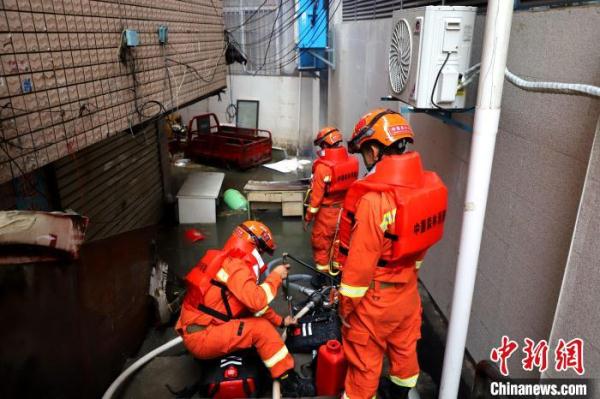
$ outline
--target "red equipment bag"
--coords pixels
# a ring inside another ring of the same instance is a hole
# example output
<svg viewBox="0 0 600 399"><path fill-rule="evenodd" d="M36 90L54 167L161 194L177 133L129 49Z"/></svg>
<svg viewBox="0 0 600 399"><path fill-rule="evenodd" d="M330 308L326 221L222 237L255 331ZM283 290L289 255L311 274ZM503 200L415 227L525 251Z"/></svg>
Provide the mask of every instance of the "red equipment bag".
<svg viewBox="0 0 600 399"><path fill-rule="evenodd" d="M223 399L248 398L256 397L259 391L269 380L269 375L268 371L254 349L231 353L222 357L214 359L202 361L203 371L203 384L205 388L205 395L210 398Z"/></svg>

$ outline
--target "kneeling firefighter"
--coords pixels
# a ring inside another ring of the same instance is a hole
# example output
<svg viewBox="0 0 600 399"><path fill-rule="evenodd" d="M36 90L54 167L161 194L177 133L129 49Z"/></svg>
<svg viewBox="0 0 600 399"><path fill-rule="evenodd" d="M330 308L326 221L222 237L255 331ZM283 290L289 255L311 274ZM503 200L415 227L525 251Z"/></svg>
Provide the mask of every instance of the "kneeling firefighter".
<svg viewBox="0 0 600 399"><path fill-rule="evenodd" d="M407 121L399 114L391 110L377 109L364 116L355 127L348 147L352 153L360 151L370 173L364 178L355 182L347 193L339 232L340 240L339 252L336 256L342 268L340 314L343 321L342 333L344 350L349 364L345 382L345 398L371 398L377 393L380 398L407 398L409 390L416 385L419 371L416 349L417 341L420 337L421 317L421 305L417 287L417 273L426 250L442 238L447 202L447 188L435 173L423 170L419 153L405 152L407 144L413 142L413 132ZM390 362L390 377L379 380L383 357L386 353Z"/></svg>
<svg viewBox="0 0 600 399"><path fill-rule="evenodd" d="M276 328L294 324L295 320L290 316L283 318L270 308L269 304L274 298L283 279L287 277L289 265L280 265L274 268L262 284L258 284L259 277L267 269L261 255L266 252L272 255L276 246L271 231L264 224L254 221L246 221L235 228L222 250L208 250L202 259L186 276L187 290L183 303L180 317L176 325L177 332L182 336L184 345L198 359L211 359L239 350L254 347L274 379L280 379L283 396L311 395L314 391L313 387L300 378L294 371L294 362Z"/></svg>
<svg viewBox="0 0 600 399"><path fill-rule="evenodd" d="M318 159L313 163L313 167L310 191L310 201L305 217L305 227L314 219L314 224L311 237L314 260L318 269L323 272L328 272L332 275L338 275L337 264L332 257L332 248L339 224L342 205L347 191L352 183L357 179L359 170L358 161L355 157L349 156L346 148L342 146L343 136L336 127L324 127L318 133L313 145L321 147Z"/></svg>

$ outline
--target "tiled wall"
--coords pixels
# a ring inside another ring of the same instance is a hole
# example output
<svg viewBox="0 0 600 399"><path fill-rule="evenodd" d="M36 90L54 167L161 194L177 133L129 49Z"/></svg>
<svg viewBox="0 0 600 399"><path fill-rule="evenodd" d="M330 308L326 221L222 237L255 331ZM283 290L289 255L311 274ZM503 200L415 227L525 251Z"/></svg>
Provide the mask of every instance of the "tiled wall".
<svg viewBox="0 0 600 399"><path fill-rule="evenodd" d="M224 87L226 71L224 56L222 0L124 0L110 1L74 0L1 0L0 5L0 128L0 182L42 166L126 129L157 114L161 107L147 101L158 101L167 109L186 103ZM131 51L135 64L135 74L132 73L132 57L125 63L120 62L118 54L123 28L139 31L140 45ZM167 46L159 46L157 31L159 25L167 25L169 37ZM138 109L147 103L140 116L136 111L134 91L134 75L137 82Z"/></svg>

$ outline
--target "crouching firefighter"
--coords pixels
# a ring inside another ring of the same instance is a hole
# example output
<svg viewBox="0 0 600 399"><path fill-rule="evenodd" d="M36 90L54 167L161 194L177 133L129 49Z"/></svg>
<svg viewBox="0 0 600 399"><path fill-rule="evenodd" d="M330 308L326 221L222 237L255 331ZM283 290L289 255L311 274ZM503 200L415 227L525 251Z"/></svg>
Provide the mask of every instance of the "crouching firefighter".
<svg viewBox="0 0 600 399"><path fill-rule="evenodd" d="M313 394L312 386L300 378L294 371L294 361L276 329L296 323L291 316L283 318L268 306L276 295L282 280L287 277L289 265L280 265L274 268L262 284L258 284L259 277L267 268L261 256L265 252L272 255L275 248L275 243L270 230L264 224L254 221L246 221L235 228L222 250L208 250L202 259L186 276L187 290L182 306L181 314L176 326L177 332L182 336L184 345L198 359L209 359L218 357L243 349L254 347L274 379L280 379L283 396L309 395Z"/></svg>
<svg viewBox="0 0 600 399"><path fill-rule="evenodd" d="M340 315L343 321L342 333L344 350L349 364L345 382L344 398L372 398L377 391L380 398L407 398L409 390L416 385L419 372L416 348L421 326L421 305L417 287L417 273L426 251L442 237L447 205L447 188L435 173L423 170L419 153L405 151L408 144L413 142L413 132L407 121L399 114L391 110L377 109L364 116L355 127L348 147L352 153L360 152L370 173L364 178L355 182L347 193L339 232L340 240L338 259L342 268L340 292ZM388 356L390 363L390 376L379 380L384 355Z"/></svg>
<svg viewBox="0 0 600 399"><path fill-rule="evenodd" d="M318 132L314 145L320 147L319 156L313 164L309 205L305 217L305 227L314 219L314 224L311 238L314 260L318 269L323 272L328 272L332 275L338 275L338 266L332 257L332 248L340 221L341 209L346 193L352 183L357 179L359 167L357 158L348 155L346 148L342 146L343 137L339 130L333 127L325 127Z"/></svg>

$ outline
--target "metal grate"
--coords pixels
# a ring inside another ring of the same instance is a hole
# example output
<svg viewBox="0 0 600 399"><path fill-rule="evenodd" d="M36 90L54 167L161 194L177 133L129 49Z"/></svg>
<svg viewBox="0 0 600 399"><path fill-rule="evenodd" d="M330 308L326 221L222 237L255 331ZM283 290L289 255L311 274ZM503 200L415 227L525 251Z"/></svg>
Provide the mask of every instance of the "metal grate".
<svg viewBox="0 0 600 399"><path fill-rule="evenodd" d="M448 0L444 1L418 0L343 0L343 21L352 21L391 18L395 10L428 6L429 5L476 6L484 9L488 1L480 0ZM564 1L538 0L515 0L515 9L523 9L535 7L542 7L546 6L550 7L589 3L593 1L562 0Z"/></svg>

